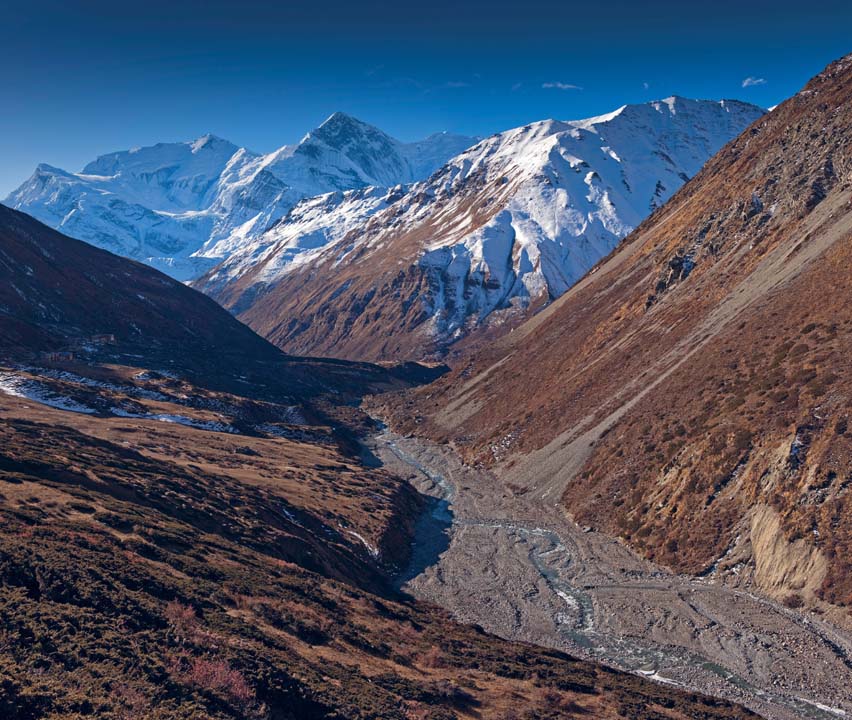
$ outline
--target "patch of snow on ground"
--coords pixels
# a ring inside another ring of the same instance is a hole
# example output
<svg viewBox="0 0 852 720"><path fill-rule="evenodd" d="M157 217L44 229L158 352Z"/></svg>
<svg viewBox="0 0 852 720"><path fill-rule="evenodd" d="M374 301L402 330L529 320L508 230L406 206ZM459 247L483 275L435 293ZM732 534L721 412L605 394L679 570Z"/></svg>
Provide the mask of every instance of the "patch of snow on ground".
<svg viewBox="0 0 852 720"><path fill-rule="evenodd" d="M232 425L216 421L204 421L191 418L184 416L165 413L154 414L150 413L132 413L119 408L112 408L111 411L114 416L150 420L162 422L179 424L203 430L233 434L240 434Z"/></svg>
<svg viewBox="0 0 852 720"><path fill-rule="evenodd" d="M96 411L71 399L54 393L36 381L27 379L19 375L5 372L0 374L0 390L8 395L30 400L34 402L61 410L86 414L92 414Z"/></svg>
<svg viewBox="0 0 852 720"><path fill-rule="evenodd" d="M362 535L352 530L347 529L340 526L347 533L351 535L360 541L365 547L369 553L373 558L378 558L380 554L379 550L374 546L367 541Z"/></svg>
<svg viewBox="0 0 852 720"><path fill-rule="evenodd" d="M130 396L159 401L167 401L169 397L159 392L122 384L100 381L78 375L69 371L65 371L42 368L23 368L39 375L66 382L84 385L92 388L109 390L122 393Z"/></svg>

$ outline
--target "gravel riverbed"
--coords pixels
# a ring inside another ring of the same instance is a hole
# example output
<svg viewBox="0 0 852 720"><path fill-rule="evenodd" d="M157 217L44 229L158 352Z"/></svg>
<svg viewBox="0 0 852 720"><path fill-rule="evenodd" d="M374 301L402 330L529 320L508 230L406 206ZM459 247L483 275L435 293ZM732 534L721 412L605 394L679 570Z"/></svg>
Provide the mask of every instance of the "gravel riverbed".
<svg viewBox="0 0 852 720"><path fill-rule="evenodd" d="M574 524L560 507L505 487L495 475L465 466L449 448L418 438L406 438L384 429L371 438L370 449L386 468L408 479L418 490L434 499L419 523L410 564L400 575L400 585L414 596L443 606L462 622L476 623L500 637L553 647L664 682L734 700L771 719L852 717L852 635L814 616L799 613L750 592L705 579L676 575L643 559L612 538Z"/></svg>

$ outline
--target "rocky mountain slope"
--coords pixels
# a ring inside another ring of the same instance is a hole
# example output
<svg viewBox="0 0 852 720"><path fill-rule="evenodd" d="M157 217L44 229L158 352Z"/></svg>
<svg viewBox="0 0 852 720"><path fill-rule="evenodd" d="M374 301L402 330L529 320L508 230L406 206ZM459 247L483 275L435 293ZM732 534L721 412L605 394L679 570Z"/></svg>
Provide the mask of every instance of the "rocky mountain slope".
<svg viewBox="0 0 852 720"><path fill-rule="evenodd" d="M168 143L105 155L88 164L79 174L40 164L32 176L6 199L5 204L28 213L64 233L116 253L148 263L181 280L195 277L231 252L239 244L262 233L303 198L334 191L371 186L391 186L423 179L476 139L440 133L414 143L401 143L372 126L337 112L295 145L285 146L264 156L208 134L192 142Z"/></svg>
<svg viewBox="0 0 852 720"><path fill-rule="evenodd" d="M351 405L362 393L400 385L399 375L371 365L287 358L209 300L152 269L67 238L21 214L4 208L0 213L0 439L0 716L14 720L54 717L355 719L625 717L744 718L752 715L738 707L525 644L503 642L477 628L454 623L444 612L396 593L390 576L408 561L410 536L424 502L408 483L366 459L355 439L364 420Z"/></svg>
<svg viewBox="0 0 852 720"><path fill-rule="evenodd" d="M625 106L608 115L575 122L544 121L496 135L457 155L426 181L406 189L354 191L305 200L266 233L242 246L195 284L265 336L291 352L375 359L420 357L441 350L475 329L513 323L561 295L633 228L674 193L719 148L764 113L760 108L735 101L697 101L674 97L643 105Z"/></svg>
<svg viewBox="0 0 852 720"><path fill-rule="evenodd" d="M852 55L836 62L722 150L667 203L556 303L435 384L387 407L403 428L453 442L471 462L493 467L509 484L551 503L559 501L577 521L619 536L646 556L681 571L749 585L793 607L807 606L846 626L852 623L852 494L850 488L852 437L848 429L852 379L848 359L852 345Z"/></svg>

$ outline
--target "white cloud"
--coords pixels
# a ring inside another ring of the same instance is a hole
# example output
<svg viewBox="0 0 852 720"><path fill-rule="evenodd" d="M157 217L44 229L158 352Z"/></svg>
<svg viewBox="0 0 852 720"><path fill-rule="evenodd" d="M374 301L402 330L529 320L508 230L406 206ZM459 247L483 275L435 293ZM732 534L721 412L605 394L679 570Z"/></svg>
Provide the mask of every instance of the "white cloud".
<svg viewBox="0 0 852 720"><path fill-rule="evenodd" d="M517 91L521 89L522 85L522 83L518 82L512 85L512 91Z"/></svg>
<svg viewBox="0 0 852 720"><path fill-rule="evenodd" d="M766 84L767 81L763 78L750 76L745 78L742 82L742 87L744 88Z"/></svg>
<svg viewBox="0 0 852 720"><path fill-rule="evenodd" d="M449 88L463 88L470 87L470 83L465 81L449 81L444 84L444 87Z"/></svg>
<svg viewBox="0 0 852 720"><path fill-rule="evenodd" d="M646 90L648 90L650 87L649 83L647 82L643 82L643 88Z"/></svg>
<svg viewBox="0 0 852 720"><path fill-rule="evenodd" d="M547 89L572 90L582 90L582 87L574 84L561 82L547 82L542 84L542 88Z"/></svg>

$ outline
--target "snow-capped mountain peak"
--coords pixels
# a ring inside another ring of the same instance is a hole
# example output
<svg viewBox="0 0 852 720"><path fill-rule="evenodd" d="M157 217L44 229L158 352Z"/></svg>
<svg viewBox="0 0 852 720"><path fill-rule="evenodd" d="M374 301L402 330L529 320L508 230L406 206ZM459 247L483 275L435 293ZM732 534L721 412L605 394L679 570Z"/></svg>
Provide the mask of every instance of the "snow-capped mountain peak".
<svg viewBox="0 0 852 720"><path fill-rule="evenodd" d="M361 136L381 136L391 141L390 137L377 128L361 121L341 111L336 111L315 129L306 135L303 141L313 138L319 139L330 146L339 148Z"/></svg>
<svg viewBox="0 0 852 720"><path fill-rule="evenodd" d="M640 105L625 105L610 113L577 121L543 120L488 137L453 157L427 179L391 196L332 194L317 204L306 201L267 233L246 244L196 284L235 311L260 332L290 351L381 359L440 349L483 323L495 324L509 317L518 317L562 294L660 204L664 202L719 149L765 112L759 107L733 101L705 101L675 97ZM394 348L384 345L391 336Z"/></svg>
<svg viewBox="0 0 852 720"><path fill-rule="evenodd" d="M223 148L234 151L238 148L228 141L211 133L206 133L191 143L193 154L203 150L216 151Z"/></svg>
<svg viewBox="0 0 852 720"><path fill-rule="evenodd" d="M70 175L66 171L46 163L39 163L34 171L34 175L50 175L54 174L65 175Z"/></svg>
<svg viewBox="0 0 852 720"><path fill-rule="evenodd" d="M335 113L295 145L286 145L262 156L210 133L191 141L158 144L105 154L88 163L79 174L40 164L33 175L8 197L5 204L28 213L69 235L126 256L147 262L181 280L196 277L250 238L257 237L286 214L304 197L370 186L390 186L422 180L452 156L476 140L457 136L441 136L410 144L401 143L376 128L343 113Z"/></svg>

